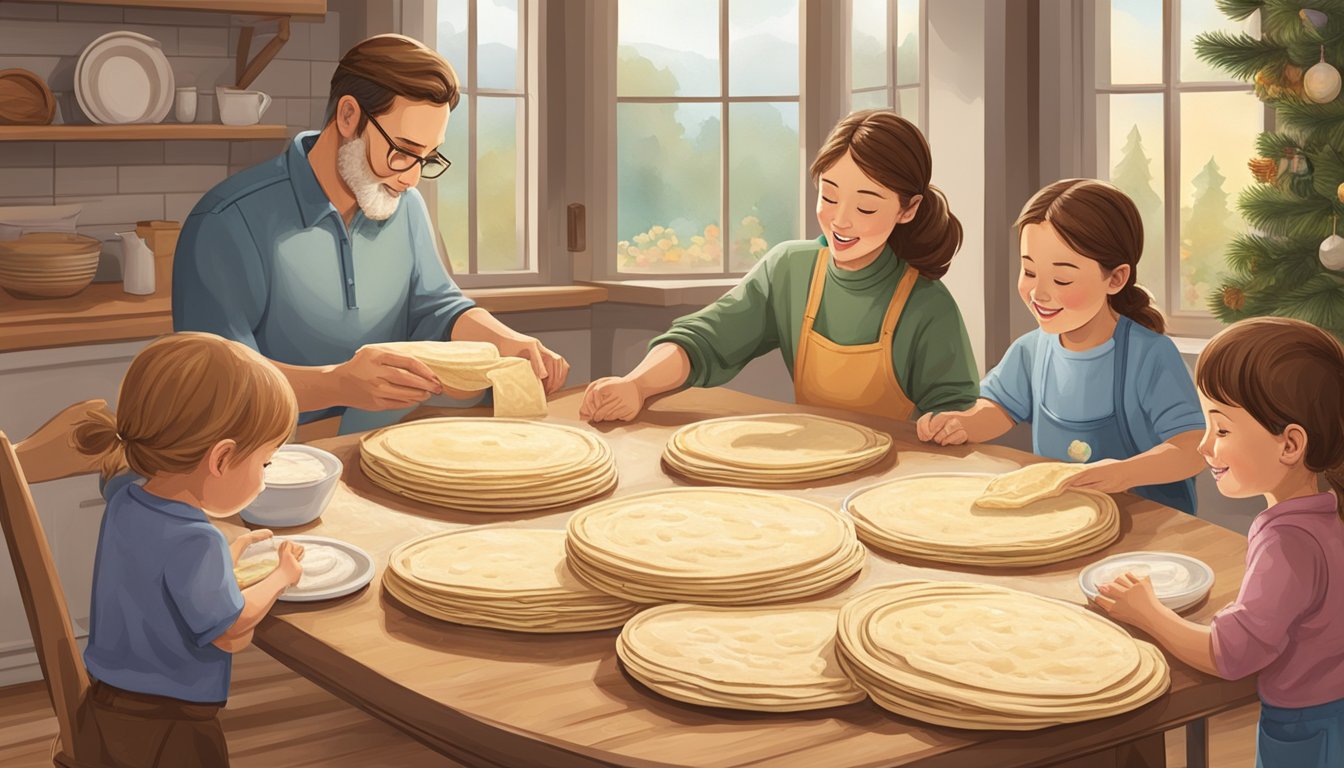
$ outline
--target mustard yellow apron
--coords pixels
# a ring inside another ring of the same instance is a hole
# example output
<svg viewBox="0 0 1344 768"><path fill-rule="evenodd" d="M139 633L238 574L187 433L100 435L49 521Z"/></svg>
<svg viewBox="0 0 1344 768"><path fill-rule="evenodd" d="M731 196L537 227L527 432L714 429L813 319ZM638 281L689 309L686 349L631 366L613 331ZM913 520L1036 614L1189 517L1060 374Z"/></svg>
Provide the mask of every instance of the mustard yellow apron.
<svg viewBox="0 0 1344 768"><path fill-rule="evenodd" d="M903 391L895 375L892 354L892 340L895 328L918 276L917 270L907 266L885 314L877 341L869 344L843 345L833 342L814 330L814 323L823 293L830 259L829 249L823 247L818 254L811 282L794 365L795 398L797 403L812 406L843 409L902 420L909 419L916 407Z"/></svg>

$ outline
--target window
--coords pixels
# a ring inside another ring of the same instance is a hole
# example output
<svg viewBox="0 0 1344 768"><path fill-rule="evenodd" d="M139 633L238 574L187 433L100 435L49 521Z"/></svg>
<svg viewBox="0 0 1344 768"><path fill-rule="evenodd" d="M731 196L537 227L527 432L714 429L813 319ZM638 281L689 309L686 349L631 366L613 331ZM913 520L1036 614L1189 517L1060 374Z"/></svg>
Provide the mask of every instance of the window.
<svg viewBox="0 0 1344 768"><path fill-rule="evenodd" d="M924 0L851 0L850 59L851 110L874 108L892 108L900 115L924 129L927 110L922 86L925 61L920 33L925 27Z"/></svg>
<svg viewBox="0 0 1344 768"><path fill-rule="evenodd" d="M774 243L802 236L801 212L804 171L800 133L800 22L798 0L620 0L616 9L616 273L626 275L731 275L745 273Z"/></svg>
<svg viewBox="0 0 1344 768"><path fill-rule="evenodd" d="M1176 332L1195 332L1217 328L1206 308L1208 294L1216 287L1223 271L1225 245L1248 228L1235 208L1238 194L1254 182L1245 163L1256 154L1255 141L1266 122L1266 110L1247 83L1233 80L1194 56L1193 40L1198 33L1219 30L1257 34L1254 17L1243 24L1229 21L1211 0L1101 0L1095 4L1095 98L1090 103L1096 111L1089 122L1095 137L1096 157L1092 175L1112 182L1134 199L1143 219L1146 240L1137 280L1152 292Z"/></svg>
<svg viewBox="0 0 1344 768"><path fill-rule="evenodd" d="M535 198L535 112L532 95L536 91L530 30L536 29L530 0L439 0L429 39L454 68L462 85L462 97L451 117L441 151L454 165L440 179L421 186L438 227L455 279L464 284L501 283L536 280L537 266L532 210Z"/></svg>

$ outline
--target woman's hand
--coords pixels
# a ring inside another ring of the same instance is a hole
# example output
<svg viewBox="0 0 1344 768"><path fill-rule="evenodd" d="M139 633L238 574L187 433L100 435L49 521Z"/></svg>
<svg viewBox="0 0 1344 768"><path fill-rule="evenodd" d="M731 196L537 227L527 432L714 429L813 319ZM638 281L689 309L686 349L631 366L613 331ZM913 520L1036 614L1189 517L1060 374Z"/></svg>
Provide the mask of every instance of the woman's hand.
<svg viewBox="0 0 1344 768"><path fill-rule="evenodd" d="M950 412L926 413L916 422L916 431L918 439L924 442L932 442L944 446L964 444L969 441L969 432L966 421L968 415L964 412Z"/></svg>
<svg viewBox="0 0 1344 768"><path fill-rule="evenodd" d="M1112 582L1098 586L1099 596L1094 600L1108 615L1115 619L1128 623L1146 631L1165 608L1156 595L1149 577L1139 578L1127 572Z"/></svg>
<svg viewBox="0 0 1344 768"><path fill-rule="evenodd" d="M580 407L579 418L592 422L610 421L614 420L629 421L635 418L643 408L645 398L635 381L625 377L605 377L589 384Z"/></svg>

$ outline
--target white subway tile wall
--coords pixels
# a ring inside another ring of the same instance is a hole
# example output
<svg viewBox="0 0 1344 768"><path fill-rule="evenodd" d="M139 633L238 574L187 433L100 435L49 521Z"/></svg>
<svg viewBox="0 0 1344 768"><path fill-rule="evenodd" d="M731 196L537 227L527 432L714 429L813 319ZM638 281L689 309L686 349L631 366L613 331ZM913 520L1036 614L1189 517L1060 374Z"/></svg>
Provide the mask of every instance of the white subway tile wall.
<svg viewBox="0 0 1344 768"><path fill-rule="evenodd" d="M137 220L164 218L182 221L205 192L230 174L280 154L284 142L169 141L87 142L0 142L0 205L81 203L80 232L109 241L116 232L132 229ZM216 85L233 85L236 73L234 57L241 18L218 12L161 10L75 5L0 2L0 69L24 68L46 79L61 105L56 122L84 123L72 91L75 64L84 48L98 36L123 29L144 34L160 42L171 64L177 86L192 85L198 89L196 124L217 122ZM320 127L330 76L340 55L340 14L332 11L320 22L292 21L290 39L251 87L268 93L274 100L261 122L286 125L288 135ZM261 24L252 44L253 55L275 34L276 24ZM171 110L166 122L177 122Z"/></svg>

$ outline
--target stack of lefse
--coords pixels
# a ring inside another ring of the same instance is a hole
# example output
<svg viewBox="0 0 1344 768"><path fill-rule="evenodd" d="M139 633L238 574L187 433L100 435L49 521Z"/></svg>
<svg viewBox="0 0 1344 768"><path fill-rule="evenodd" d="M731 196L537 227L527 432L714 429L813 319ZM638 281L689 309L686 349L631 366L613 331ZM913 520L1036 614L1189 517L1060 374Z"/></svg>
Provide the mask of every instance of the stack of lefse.
<svg viewBox="0 0 1344 768"><path fill-rule="evenodd" d="M1163 653L1149 643L1136 640L1115 624L1078 606L1010 589L982 584L908 580L875 588L848 602L840 611L838 630L839 663L878 705L894 713L933 724L976 730L1028 730L1116 715L1135 709L1161 696L1170 686L1170 672Z"/></svg>
<svg viewBox="0 0 1344 768"><path fill-rule="evenodd" d="M437 418L404 423L371 432L361 439L360 464L366 476L374 483L398 495L434 505L473 512L510 513L542 510L568 505L606 493L617 484L616 465L609 445L597 436L577 428L523 420L492 418Z"/></svg>
<svg viewBox="0 0 1344 768"><path fill-rule="evenodd" d="M1119 508L1108 494L1085 490L1065 490L1064 482L1082 467L1045 462L994 478L988 475L929 474L896 479L856 492L844 501L844 508L854 519L861 539L871 546L894 555L959 565L1018 568L1058 563L1103 549L1116 541L1120 533Z"/></svg>
<svg viewBox="0 0 1344 768"><path fill-rule="evenodd" d="M566 550L570 567L581 580L605 592L636 602L651 603L681 601L712 605L756 605L801 598L821 593L844 582L863 568L867 555L848 516L821 504L780 494L729 488L684 488L651 492L602 501L580 509L567 522Z"/></svg>
<svg viewBox="0 0 1344 768"><path fill-rule="evenodd" d="M620 627L643 606L604 593L577 580L566 565L563 531L497 527L482 527L435 533L404 543L392 552L383 582L389 594L407 606L427 616L466 625L530 633L578 632Z"/></svg>
<svg viewBox="0 0 1344 768"><path fill-rule="evenodd" d="M766 487L815 481L849 474L878 462L889 452L892 442L890 435L853 423L809 414L761 414L710 419L685 426L670 436L662 460L676 472L691 479L708 483Z"/></svg>
<svg viewBox="0 0 1344 768"><path fill-rule="evenodd" d="M862 700L867 695L841 670L835 648L837 609L822 607L731 608L670 604L644 610L628 622L617 639L616 650L627 671L646 686L669 698L699 705L760 712L791 712L845 705Z"/></svg>

